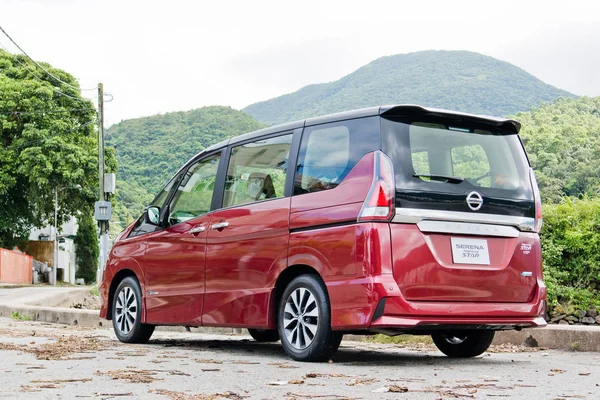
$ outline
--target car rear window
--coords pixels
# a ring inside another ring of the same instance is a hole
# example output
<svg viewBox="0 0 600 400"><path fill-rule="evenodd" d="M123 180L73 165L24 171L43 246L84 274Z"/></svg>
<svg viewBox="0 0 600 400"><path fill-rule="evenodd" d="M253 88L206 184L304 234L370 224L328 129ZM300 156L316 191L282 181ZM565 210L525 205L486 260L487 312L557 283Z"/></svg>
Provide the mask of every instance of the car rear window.
<svg viewBox="0 0 600 400"><path fill-rule="evenodd" d="M455 193L463 193L470 190L476 190L489 196L516 199L532 199L531 185L528 178L528 162L517 134L481 125L458 124L449 121L437 120L415 121L382 119L383 149L391 158L395 169L397 190L418 190L428 192Z"/></svg>

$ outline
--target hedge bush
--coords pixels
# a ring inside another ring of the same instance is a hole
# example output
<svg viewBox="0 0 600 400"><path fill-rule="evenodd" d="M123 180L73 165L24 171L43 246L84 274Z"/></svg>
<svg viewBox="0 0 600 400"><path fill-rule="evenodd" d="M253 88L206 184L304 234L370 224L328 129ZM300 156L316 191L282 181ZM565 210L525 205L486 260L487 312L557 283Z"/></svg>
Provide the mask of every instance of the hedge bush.
<svg viewBox="0 0 600 400"><path fill-rule="evenodd" d="M600 198L592 199L585 197L581 199L564 198L560 204L548 204L543 207L544 223L541 233L542 252L545 282L548 287L549 304L554 305L560 304L569 304L581 309L600 306Z"/></svg>

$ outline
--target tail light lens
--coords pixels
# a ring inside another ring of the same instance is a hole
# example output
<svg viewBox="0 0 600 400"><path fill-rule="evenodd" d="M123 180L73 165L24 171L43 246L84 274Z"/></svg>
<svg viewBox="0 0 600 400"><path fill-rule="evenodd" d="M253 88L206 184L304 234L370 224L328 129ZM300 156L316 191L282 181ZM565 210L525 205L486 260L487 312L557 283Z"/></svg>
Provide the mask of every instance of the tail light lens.
<svg viewBox="0 0 600 400"><path fill-rule="evenodd" d="M381 151L374 152L374 175L372 184L361 210L357 222L378 221L389 221L393 218L395 210L395 179L391 160Z"/></svg>
<svg viewBox="0 0 600 400"><path fill-rule="evenodd" d="M538 233L541 229L543 224L541 196L540 195L539 189L533 168L530 168L530 179L533 190L535 205L535 216L534 231Z"/></svg>

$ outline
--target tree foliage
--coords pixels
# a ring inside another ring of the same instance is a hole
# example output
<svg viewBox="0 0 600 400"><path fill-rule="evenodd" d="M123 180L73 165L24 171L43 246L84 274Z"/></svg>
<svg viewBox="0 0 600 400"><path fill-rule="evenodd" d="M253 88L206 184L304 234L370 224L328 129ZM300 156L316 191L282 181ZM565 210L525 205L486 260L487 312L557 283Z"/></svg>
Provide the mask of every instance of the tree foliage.
<svg viewBox="0 0 600 400"><path fill-rule="evenodd" d="M585 197L581 199L572 199L566 198L559 204L549 204L544 207L544 224L541 235L545 280L548 287L549 302L553 305L560 303L572 304L579 308L586 308L594 305L600 308L600 198L592 199Z"/></svg>
<svg viewBox="0 0 600 400"><path fill-rule="evenodd" d="M550 101L562 96L573 97L570 93L548 85L516 66L484 55L465 51L423 51L379 58L334 82L307 86L293 93L250 105L243 110L257 119L271 125L304 118L365 107L386 104L415 104L487 115L504 116L527 110L544 101Z"/></svg>
<svg viewBox="0 0 600 400"><path fill-rule="evenodd" d="M117 199L115 210L116 223L124 227L133 219L138 217L144 205L148 204L172 175L191 157L209 146L227 138L260 129L265 126L246 114L228 107L212 106L184 112L177 112L123 121L107 129L106 142L115 148L119 164Z"/></svg>
<svg viewBox="0 0 600 400"><path fill-rule="evenodd" d="M27 238L30 229L54 222L54 195L58 193L59 225L78 211L89 209L97 195L97 177L98 163L97 140L94 127L96 119L94 107L91 101L83 99L78 90L62 84L35 67L25 56L16 55L0 50L0 246L10 247ZM77 88L78 84L73 76L48 64L42 63L44 67L62 80ZM106 159L108 169L116 169L114 154L108 151Z"/></svg>
<svg viewBox="0 0 600 400"><path fill-rule="evenodd" d="M85 212L79 216L77 233L75 239L77 264L76 277L85 279L86 284L96 281L96 274L98 267L99 250L97 230L96 232L97 223L94 220L91 212Z"/></svg>
<svg viewBox="0 0 600 400"><path fill-rule="evenodd" d="M518 113L513 117L522 123L521 137L535 171L544 201L559 202L564 195L580 197L584 195L593 196L600 194L600 124L600 97L592 98L583 97L578 99L560 99L551 103L545 103L528 112Z"/></svg>

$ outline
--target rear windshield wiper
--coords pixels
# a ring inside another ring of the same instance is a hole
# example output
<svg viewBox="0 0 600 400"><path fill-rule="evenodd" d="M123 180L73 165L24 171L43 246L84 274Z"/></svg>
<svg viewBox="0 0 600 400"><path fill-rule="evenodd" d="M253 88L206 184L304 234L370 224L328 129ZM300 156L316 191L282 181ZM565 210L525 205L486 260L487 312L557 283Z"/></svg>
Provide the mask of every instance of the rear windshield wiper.
<svg viewBox="0 0 600 400"><path fill-rule="evenodd" d="M433 180L443 181L449 183L460 183L464 181L464 178L460 177L448 176L443 175L427 174L413 174L413 177L420 177L418 178L424 177Z"/></svg>

